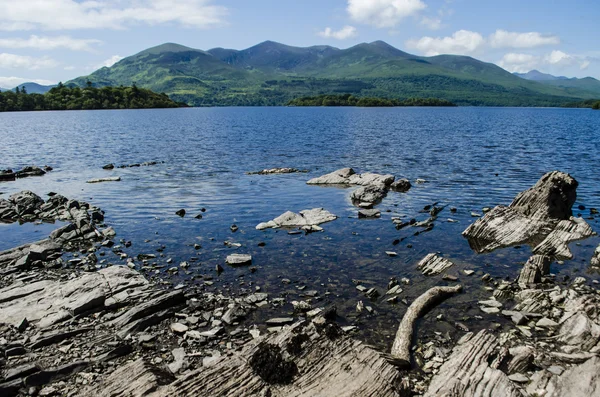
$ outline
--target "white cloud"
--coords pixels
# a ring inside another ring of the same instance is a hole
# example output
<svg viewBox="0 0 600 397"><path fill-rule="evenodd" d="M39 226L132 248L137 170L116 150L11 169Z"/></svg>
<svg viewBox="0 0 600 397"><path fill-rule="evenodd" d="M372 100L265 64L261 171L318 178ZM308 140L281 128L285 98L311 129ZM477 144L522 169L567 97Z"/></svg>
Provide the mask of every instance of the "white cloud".
<svg viewBox="0 0 600 397"><path fill-rule="evenodd" d="M22 38L4 38L0 39L0 47L7 48L28 48L40 50L52 50L62 48L75 51L93 51L92 45L101 44L103 41L92 39L78 39L67 36L43 37L32 35L28 39Z"/></svg>
<svg viewBox="0 0 600 397"><path fill-rule="evenodd" d="M423 1L419 0L348 0L347 11L352 19L358 22L368 24L380 28L390 28L396 26L402 19L416 14L427 7Z"/></svg>
<svg viewBox="0 0 600 397"><path fill-rule="evenodd" d="M436 17L431 18L425 16L421 19L420 24L431 30L438 30L442 28L442 20L439 18L434 18Z"/></svg>
<svg viewBox="0 0 600 397"><path fill-rule="evenodd" d="M480 33L464 30L456 31L451 37L423 37L417 40L410 40L405 43L410 48L416 49L428 56L432 56L442 54L470 54L475 52L482 48L485 44L485 39Z"/></svg>
<svg viewBox="0 0 600 397"><path fill-rule="evenodd" d="M570 55L558 50L553 50L550 54L546 55L544 59L547 63L555 65L568 65L572 64L575 60L575 58Z"/></svg>
<svg viewBox="0 0 600 397"><path fill-rule="evenodd" d="M497 64L503 68L511 72L525 73L534 69L552 68L558 70L571 66L579 65L580 69L583 70L590 66L590 61L581 57L569 54L559 50L555 50L547 54L538 56L529 54L509 53L504 55L502 59Z"/></svg>
<svg viewBox="0 0 600 397"><path fill-rule="evenodd" d="M355 27L351 26L344 26L343 28L337 31L332 30L330 27L325 28L325 30L317 33L320 36L326 38L331 38L341 40L347 39L353 37L357 36L357 31Z"/></svg>
<svg viewBox="0 0 600 397"><path fill-rule="evenodd" d="M485 38L481 33L464 30L459 30L451 36L441 37L430 37L426 36L419 39L412 39L407 41L406 45L410 48L416 49L429 56L445 53L469 55L486 49L507 48L513 48L517 49L526 48L532 48L552 44L556 44L560 43L560 39L556 36L543 35L537 32L530 32L522 33L499 30Z"/></svg>
<svg viewBox="0 0 600 397"><path fill-rule="evenodd" d="M11 89L21 84L28 82L34 82L43 85L52 85L56 83L54 81L39 79L32 79L17 77L4 77L0 76L0 86L7 89Z"/></svg>
<svg viewBox="0 0 600 397"><path fill-rule="evenodd" d="M110 67L121 60L125 58L124 57L117 55L113 55L113 56L109 58L96 67L96 69L98 69L104 67Z"/></svg>
<svg viewBox="0 0 600 397"><path fill-rule="evenodd" d="M591 62L589 61L591 60L585 60L581 63L580 68L581 70L585 70L589 67Z"/></svg>
<svg viewBox="0 0 600 397"><path fill-rule="evenodd" d="M186 27L201 28L210 28L224 24L224 18L227 14L227 8L221 6L213 5L211 0L115 0L93 1L59 0L0 0L0 30L10 31L39 29L48 30L93 29L123 29L130 25L143 23L151 25L164 24L178 24Z"/></svg>
<svg viewBox="0 0 600 397"><path fill-rule="evenodd" d="M496 30L496 32L489 36L489 41L492 48L531 48L548 45L555 45L560 44L560 38L552 35L544 35L538 32L528 32L522 33L514 32L510 32L503 30Z"/></svg>
<svg viewBox="0 0 600 397"><path fill-rule="evenodd" d="M23 69L34 70L52 68L58 66L58 62L48 57L36 58L28 56L24 56L7 53L0 53L0 68L6 68Z"/></svg>
<svg viewBox="0 0 600 397"><path fill-rule="evenodd" d="M538 68L541 66L541 57L536 56L528 54L514 53L507 53L503 57L497 64L510 72L525 73Z"/></svg>

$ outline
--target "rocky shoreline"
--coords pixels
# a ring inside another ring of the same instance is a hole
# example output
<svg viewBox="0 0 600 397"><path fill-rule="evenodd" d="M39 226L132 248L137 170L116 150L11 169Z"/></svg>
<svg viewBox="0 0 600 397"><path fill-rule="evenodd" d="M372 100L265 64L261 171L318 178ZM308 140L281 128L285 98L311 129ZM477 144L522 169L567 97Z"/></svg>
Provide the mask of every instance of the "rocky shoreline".
<svg viewBox="0 0 600 397"><path fill-rule="evenodd" d="M46 201L27 190L0 202L0 219L4 222L62 221L66 222L46 239L0 253L0 396L162 396L235 395L288 396L314 395L325 396L563 396L600 395L600 298L597 287L579 276L568 285L559 285L549 270L551 262L569 258L568 242L589 237L593 231L582 218L573 218L571 211L576 195L577 182L567 174L555 172L546 174L535 186L519 195L509 207L495 207L464 231L474 249L485 251L518 244L531 244L534 254L513 281L482 277L491 295L478 303L482 312L513 323L507 330L494 323L477 334L466 329L458 342L440 334L430 339L419 338L415 346L412 330L416 318L398 332L409 348L408 370L395 349L386 354L353 338L347 333L352 327L339 327L335 307L314 308L292 301L300 316L275 318L267 321L267 334L243 320L253 311L286 301L255 290L239 296L182 285L173 286L154 276L153 266L164 260L152 254L139 254L136 259L125 256L126 266L111 265L103 256L107 249L118 254L120 247L113 229L105 225L102 209L55 194ZM360 186L351 196L360 212L377 204L390 189L407 190L411 183L388 175L356 174L350 168L310 180L309 184L348 184ZM417 265L425 275L452 283L457 280L447 273L454 264L440 254L429 254ZM317 225L304 216L291 213L264 224L268 227ZM391 280L384 299L397 299L401 283ZM430 207L430 221L420 226L429 230L442 207ZM591 267L600 264L599 253L591 259ZM364 287L365 297L379 293ZM417 310L420 318L431 307ZM63 254L69 252L73 258L65 261Z"/></svg>

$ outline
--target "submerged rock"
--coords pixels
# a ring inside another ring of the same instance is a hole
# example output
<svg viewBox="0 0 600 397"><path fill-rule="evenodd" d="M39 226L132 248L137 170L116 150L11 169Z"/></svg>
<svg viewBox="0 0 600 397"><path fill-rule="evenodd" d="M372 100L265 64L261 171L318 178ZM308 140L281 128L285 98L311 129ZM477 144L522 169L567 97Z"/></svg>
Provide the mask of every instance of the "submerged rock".
<svg viewBox="0 0 600 397"><path fill-rule="evenodd" d="M106 177L102 178L97 178L89 180L85 183L95 183L108 182L112 182L121 181L121 178L119 177Z"/></svg>
<svg viewBox="0 0 600 397"><path fill-rule="evenodd" d="M264 169L260 171L252 172L248 172L245 174L250 175L262 175L279 174L300 173L306 173L310 171L306 170L302 170L294 168L288 168L285 167L281 168Z"/></svg>

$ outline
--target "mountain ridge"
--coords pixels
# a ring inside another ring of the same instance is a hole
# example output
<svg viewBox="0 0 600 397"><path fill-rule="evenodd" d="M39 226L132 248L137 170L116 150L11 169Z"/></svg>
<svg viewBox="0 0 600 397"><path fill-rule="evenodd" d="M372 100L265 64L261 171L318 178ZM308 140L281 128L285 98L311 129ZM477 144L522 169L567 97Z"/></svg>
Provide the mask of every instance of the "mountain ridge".
<svg viewBox="0 0 600 397"><path fill-rule="evenodd" d="M466 56L444 55L425 57L407 53L383 41L360 43L345 49L324 45L305 47L295 47L268 40L242 50L236 50L217 47L206 51L171 43L165 43L139 52L118 62L109 68L105 67L85 76L66 82L71 85L83 86L88 80L98 86L136 84L141 87L167 93L176 100L195 106L230 105L282 105L297 97L314 95L348 93L357 96L382 97L401 100L413 97L435 97L462 105L525 106L557 106L566 102L594 98L596 92L584 89L586 82L580 82L577 87L561 87L523 79L495 65Z"/></svg>
<svg viewBox="0 0 600 397"><path fill-rule="evenodd" d="M538 71L539 70L532 70L526 73L514 73L514 75L524 79L538 82L550 86L561 88L567 91L571 90L581 90L589 92L596 96L596 98L600 98L600 81L592 77L577 78L575 77L570 78L565 76L556 76Z"/></svg>

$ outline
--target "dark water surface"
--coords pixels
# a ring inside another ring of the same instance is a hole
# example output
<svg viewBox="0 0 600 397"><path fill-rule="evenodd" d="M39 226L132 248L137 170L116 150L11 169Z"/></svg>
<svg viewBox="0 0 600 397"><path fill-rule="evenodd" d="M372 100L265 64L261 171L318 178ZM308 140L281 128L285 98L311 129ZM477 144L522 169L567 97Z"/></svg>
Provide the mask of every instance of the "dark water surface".
<svg viewBox="0 0 600 397"><path fill-rule="evenodd" d="M440 252L458 264L448 272L459 276L467 291L434 311L446 313L449 323L427 320L438 330L453 330L452 321L462 320L475 329L499 318L483 315L476 307L477 299L490 296L479 279L486 272L495 277L515 277L532 250L528 247L510 248L483 255L474 254L460 234L473 221L470 212L510 202L517 193L533 185L545 172L556 169L571 173L580 183L574 211L588 217L590 212L577 210L578 205L600 208L600 173L596 170L600 159L600 113L583 109L458 108L201 108L197 109L10 113L0 114L0 169L49 164L55 170L44 176L0 183L1 198L27 188L44 197L50 191L90 202L106 210L106 223L117 229L117 238L133 241L129 254L153 253L164 244L164 260L172 257L174 264L195 257L188 274L173 277L174 284L194 276L193 284L203 285L203 278L213 278L208 290L229 289L235 293L259 286L273 298L286 293L289 301L302 298L305 291L318 290L315 306L335 303L346 324L362 325L361 336L372 342L387 344L405 310L404 304L390 305L380 298L371 302L355 289L353 278L384 291L390 277L407 277L412 281L402 294L410 301L434 284L444 284L440 276L427 278L415 270L416 263L429 252ZM382 209L382 219L359 220L349 198L351 189L305 185L308 179L349 165L359 172L369 171L428 181L404 193L391 192L378 208ZM326 232L307 235L288 235L286 230L256 231L255 226L288 210L297 211L322 206L340 218L323 226ZM558 276L581 274L590 280L598 278L586 266L599 239L595 237L573 245L574 260L551 267ZM45 237L56 225L0 225L0 250ZM391 217L426 219L418 210L436 201L447 206L430 232L414 236L416 228L395 229ZM228 268L218 277L214 265L224 263L225 256L234 252L252 254L256 270ZM251 176L244 173L272 167L293 167L311 170L308 174ZM148 161L164 161L154 166L104 171L104 163L128 164ZM360 299L378 314L356 316L354 309ZM120 175L122 182L86 184L87 179ZM284 314L293 310L289 303L281 309L265 309L264 317ZM125 263L111 252L103 258L110 263ZM226 248L224 241L242 243L242 248ZM185 219L174 214L180 207L188 210ZM466 278L462 269L475 269L477 274ZM397 251L398 257L388 257L384 251ZM228 227L235 223L240 229L233 234ZM203 220L193 218L204 207ZM289 285L280 283L283 277L293 281ZM598 231L596 219L587 221ZM455 215L447 210L452 206L459 210ZM407 238L394 247L393 240ZM449 224L447 217L460 221ZM195 251L194 242L203 246Z"/></svg>

